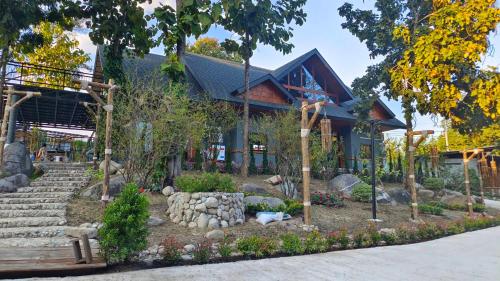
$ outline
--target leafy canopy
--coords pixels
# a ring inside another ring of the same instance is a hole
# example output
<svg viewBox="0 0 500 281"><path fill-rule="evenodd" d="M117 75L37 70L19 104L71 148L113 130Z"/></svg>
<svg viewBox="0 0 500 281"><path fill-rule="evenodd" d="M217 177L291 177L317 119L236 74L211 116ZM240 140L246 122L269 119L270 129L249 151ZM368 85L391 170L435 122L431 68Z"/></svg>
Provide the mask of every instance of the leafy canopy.
<svg viewBox="0 0 500 281"><path fill-rule="evenodd" d="M204 37L206 38L200 38L196 40L194 44L188 47L188 51L194 53L222 59L236 62L241 63L243 62L242 58L236 53L229 53L224 49L216 38Z"/></svg>
<svg viewBox="0 0 500 281"><path fill-rule="evenodd" d="M18 46L14 49L13 56L18 61L60 69L64 69L67 71L73 71L77 70L90 60L90 56L82 50L78 48L79 42L66 33L61 25L51 23L44 21L34 28L33 31L42 36L43 43L30 52L25 53L26 49ZM28 68L23 68L22 75L37 82L43 82L52 85L70 85L72 76L62 73L57 73L53 71L47 71L42 69Z"/></svg>
<svg viewBox="0 0 500 281"><path fill-rule="evenodd" d="M453 111L463 99L464 95L471 95L476 106L480 107L486 116L497 120L500 116L500 73L494 68L483 70L477 65L490 47L488 36L500 22L500 9L493 6L496 0L469 0L465 1L447 0L434 0L432 12L427 17L429 28L412 39L409 35L411 27L405 23L398 25L394 30L394 36L396 40L403 40L406 49L401 58L390 72L394 88L405 96L416 100L418 110L423 113L429 113L440 114L446 117L453 117Z"/></svg>
<svg viewBox="0 0 500 281"><path fill-rule="evenodd" d="M90 19L85 23L90 30L89 36L93 43L97 45L105 45L105 50L104 54L106 62L103 67L104 73L107 78L113 78L121 85L124 81L124 75L122 67L123 57L124 53L132 52L138 56L142 56L148 53L153 44L152 38L153 34L152 29L148 27L147 21L144 15L144 10L140 5L150 0L104 0L100 1L82 0L82 10L84 17Z"/></svg>
<svg viewBox="0 0 500 281"><path fill-rule="evenodd" d="M257 43L261 43L265 45L271 45L277 50L285 54L290 53L294 45L288 42L293 35L293 29L290 24L302 25L305 21L306 15L302 8L305 4L307 0L283 0L279 1L263 0L222 0L223 13L220 22L223 27L227 30L236 33L239 37L239 44L236 40L226 39L223 45L226 50L230 52L237 52L245 61L252 57L254 51L257 47Z"/></svg>

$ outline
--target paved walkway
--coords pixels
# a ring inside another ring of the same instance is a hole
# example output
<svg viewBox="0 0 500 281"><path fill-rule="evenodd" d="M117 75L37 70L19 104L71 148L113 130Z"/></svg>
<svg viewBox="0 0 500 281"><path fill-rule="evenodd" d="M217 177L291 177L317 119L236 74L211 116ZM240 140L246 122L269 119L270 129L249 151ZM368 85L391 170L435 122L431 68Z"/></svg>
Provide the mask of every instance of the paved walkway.
<svg viewBox="0 0 500 281"><path fill-rule="evenodd" d="M423 243L402 246L384 247L336 252L314 255L219 264L182 267L174 267L130 272L68 278L64 280L176 280L287 280L382 280L386 281L417 280L500 280L500 226L480 231L472 232ZM62 280L56 278L50 280Z"/></svg>

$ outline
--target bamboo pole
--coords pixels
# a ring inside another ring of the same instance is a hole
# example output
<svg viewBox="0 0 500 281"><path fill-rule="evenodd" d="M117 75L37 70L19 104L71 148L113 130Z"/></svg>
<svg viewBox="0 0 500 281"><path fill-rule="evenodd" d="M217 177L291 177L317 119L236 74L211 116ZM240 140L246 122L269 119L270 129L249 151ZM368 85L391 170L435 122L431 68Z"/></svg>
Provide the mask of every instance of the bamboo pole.
<svg viewBox="0 0 500 281"><path fill-rule="evenodd" d="M407 135L408 149L409 150L408 157L408 181L407 181L410 189L412 202L411 205L412 210L411 217L414 221L418 219L418 207L416 190L415 183L415 169L414 156L414 152L416 148L414 145L413 140L413 133L412 135L411 132Z"/></svg>
<svg viewBox="0 0 500 281"><path fill-rule="evenodd" d="M311 129L319 114L321 107L327 102L318 102L310 106L307 101L302 101L301 114L301 139L302 161L303 185L304 224L311 225L311 212L310 189L310 165L309 142L309 134ZM315 111L313 115L309 121L308 116L309 110L315 108Z"/></svg>
<svg viewBox="0 0 500 281"><path fill-rule="evenodd" d="M34 96L41 96L41 92L21 91L15 90L13 86L8 86L8 90L3 92L7 94L7 99L4 110L4 114L2 122L0 137L0 164L3 164L3 158L5 142L6 142L8 120L12 110L21 105L25 101L29 99ZM23 96L21 99L13 103L12 95L16 95Z"/></svg>
<svg viewBox="0 0 500 281"><path fill-rule="evenodd" d="M470 186L469 176L468 167L469 158L467 157L467 153L465 150L463 153L464 174L465 181L465 185L467 200L467 205L469 217L473 215L473 209L471 197Z"/></svg>
<svg viewBox="0 0 500 281"><path fill-rule="evenodd" d="M99 166L98 161L97 147L98 143L99 124L101 112L101 105L99 104L97 105L96 122L96 126L94 139L93 150L93 164L94 170L98 170Z"/></svg>
<svg viewBox="0 0 500 281"><path fill-rule="evenodd" d="M329 153L331 151L332 147L331 127L331 123L330 119L325 118L320 121L321 131L322 148L323 152Z"/></svg>
<svg viewBox="0 0 500 281"><path fill-rule="evenodd" d="M110 177L109 170L111 158L112 151L111 146L112 114L113 108L113 96L115 89L114 85L114 81L110 78L109 83L110 87L108 88L107 101L107 105L102 108L106 111L106 119L105 142L105 156L104 175L104 179L102 196L101 200L102 200L105 206L108 200L109 202L109 193L108 195Z"/></svg>
<svg viewBox="0 0 500 281"><path fill-rule="evenodd" d="M9 117L10 112L10 108L12 96L11 91L7 91L7 98L4 109L4 113L1 127L0 142L0 165L3 165L3 160L4 148L6 140L7 132L7 125ZM13 89L13 86L8 86L9 90Z"/></svg>

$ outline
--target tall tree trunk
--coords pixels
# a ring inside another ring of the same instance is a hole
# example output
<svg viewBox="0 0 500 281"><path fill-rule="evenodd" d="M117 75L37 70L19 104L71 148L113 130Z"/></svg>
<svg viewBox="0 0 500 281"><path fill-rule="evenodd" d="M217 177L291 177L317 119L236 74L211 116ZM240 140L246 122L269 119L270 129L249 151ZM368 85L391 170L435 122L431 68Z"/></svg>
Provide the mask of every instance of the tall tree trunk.
<svg viewBox="0 0 500 281"><path fill-rule="evenodd" d="M8 46L4 46L2 50L2 55L0 59L0 65L1 69L0 78L0 108L2 112L4 110L3 105L3 92L5 83L6 75L6 68L8 60L8 50L9 50Z"/></svg>
<svg viewBox="0 0 500 281"><path fill-rule="evenodd" d="M181 60L181 58L185 52L186 40L185 35L181 35L177 40L176 45L177 43L177 47L176 54L178 59ZM179 17L182 9L182 6L183 0L176 0L176 13L177 17Z"/></svg>
<svg viewBox="0 0 500 281"><path fill-rule="evenodd" d="M244 123L243 132L243 161L241 169L241 175L244 177L248 177L249 157L249 99L248 99L250 88L249 81L250 59L245 59L244 74L245 91L244 96L244 106L243 119ZM248 40L248 35L247 38Z"/></svg>

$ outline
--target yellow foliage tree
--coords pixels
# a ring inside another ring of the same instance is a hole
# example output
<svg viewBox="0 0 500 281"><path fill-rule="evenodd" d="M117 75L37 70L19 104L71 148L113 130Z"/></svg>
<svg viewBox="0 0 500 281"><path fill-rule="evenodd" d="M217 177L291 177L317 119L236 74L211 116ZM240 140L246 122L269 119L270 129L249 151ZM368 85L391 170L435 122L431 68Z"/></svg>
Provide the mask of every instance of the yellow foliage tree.
<svg viewBox="0 0 500 281"><path fill-rule="evenodd" d="M203 38L198 38L193 45L188 47L188 51L195 53L204 55L232 61L240 63L244 62L241 56L236 53L229 53L221 46L219 42L216 38L205 37Z"/></svg>
<svg viewBox="0 0 500 281"><path fill-rule="evenodd" d="M433 11L426 17L429 23L428 30L415 37L409 36L411 28L404 24L395 29L394 36L396 40L403 40L408 47L401 58L390 72L393 87L405 97L417 100L417 109L423 113L429 113L440 114L447 118L452 118L455 122L459 121L453 111L466 95L471 95L473 102L469 107L479 106L485 115L493 120L498 120L500 116L500 73L494 67L486 70L479 68L478 64L490 47L488 36L500 22L500 9L494 6L495 0L433 0Z"/></svg>
<svg viewBox="0 0 500 281"><path fill-rule="evenodd" d="M79 42L71 37L60 25L47 22L43 22L35 27L35 31L43 36L43 44L35 49L31 52L25 53L19 48L14 50L13 55L15 60L41 66L37 67L17 69L22 73L24 79L35 84L43 83L53 88L62 88L71 84L72 77L71 72L77 70L83 66L90 60L89 55L79 48Z"/></svg>

